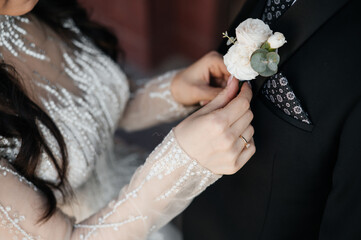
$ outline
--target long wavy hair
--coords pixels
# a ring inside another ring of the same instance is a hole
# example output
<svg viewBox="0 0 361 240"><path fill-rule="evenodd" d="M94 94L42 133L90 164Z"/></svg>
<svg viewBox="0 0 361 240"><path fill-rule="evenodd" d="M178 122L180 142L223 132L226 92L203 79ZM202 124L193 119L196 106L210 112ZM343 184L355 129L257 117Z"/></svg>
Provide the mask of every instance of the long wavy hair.
<svg viewBox="0 0 361 240"><path fill-rule="evenodd" d="M20 77L17 73L15 68L4 62L0 62L0 136L7 138L18 138L22 141L19 153L16 158L12 163L17 172L33 183L45 196L47 200L47 205L40 221L47 220L55 213L57 202L53 192L55 190L59 190L65 199L72 195L71 188L67 180L68 162L66 144L58 128L52 119L38 106L30 99L21 83ZM117 39L112 33L103 27L89 20L87 13L75 0L40 0L31 13L58 33L66 42L76 38L74 33L62 27L63 22L71 18L84 35L91 39L96 46L115 60L118 52L117 45ZM58 175L59 181L55 183L43 180L37 177L35 173L41 159L40 158L42 151L47 154L55 167ZM61 159L57 159L38 128L38 121L47 127L56 140L61 153Z"/></svg>

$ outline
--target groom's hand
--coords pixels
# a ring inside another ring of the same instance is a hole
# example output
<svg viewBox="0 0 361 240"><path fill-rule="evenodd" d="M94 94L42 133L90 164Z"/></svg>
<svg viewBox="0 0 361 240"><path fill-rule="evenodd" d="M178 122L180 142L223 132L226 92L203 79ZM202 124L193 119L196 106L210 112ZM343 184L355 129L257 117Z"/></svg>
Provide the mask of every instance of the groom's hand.
<svg viewBox="0 0 361 240"><path fill-rule="evenodd" d="M215 99L180 123L174 130L176 137L180 145L190 157L197 160L200 164L216 174L232 174L238 171L251 157L255 152L255 147L253 139L254 129L250 124L253 118L253 114L250 109L250 103L252 96L252 90L248 84L243 84L241 91L237 97L238 87L238 80L231 78L227 86Z"/></svg>
<svg viewBox="0 0 361 240"><path fill-rule="evenodd" d="M197 104L204 105L213 99L223 90L230 75L224 63L221 55L216 52L210 52L192 65L176 74L171 85L171 91L174 98L178 103L185 105L192 105ZM213 86L210 85L212 81Z"/></svg>

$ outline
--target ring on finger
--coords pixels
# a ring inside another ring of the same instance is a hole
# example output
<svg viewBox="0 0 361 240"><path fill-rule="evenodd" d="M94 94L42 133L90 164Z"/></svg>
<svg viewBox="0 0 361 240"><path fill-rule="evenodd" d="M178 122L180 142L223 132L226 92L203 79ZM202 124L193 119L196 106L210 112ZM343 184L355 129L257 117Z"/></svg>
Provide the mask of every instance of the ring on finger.
<svg viewBox="0 0 361 240"><path fill-rule="evenodd" d="M240 137L245 143L244 147L248 149L251 145L246 138L242 135Z"/></svg>

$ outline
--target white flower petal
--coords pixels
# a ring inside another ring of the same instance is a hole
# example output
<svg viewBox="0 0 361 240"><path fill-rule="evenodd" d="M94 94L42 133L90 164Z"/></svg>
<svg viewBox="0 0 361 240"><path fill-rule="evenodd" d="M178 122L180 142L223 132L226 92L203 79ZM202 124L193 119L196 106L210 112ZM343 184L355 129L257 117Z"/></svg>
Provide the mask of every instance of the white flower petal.
<svg viewBox="0 0 361 240"><path fill-rule="evenodd" d="M250 60L252 53L258 48L248 46L237 42L237 43L232 46L224 57L224 62L226 66L228 71L239 80L251 80L258 76L258 73L251 68Z"/></svg>
<svg viewBox="0 0 361 240"><path fill-rule="evenodd" d="M244 44L250 46L254 46L258 48L260 48L263 43L267 41L268 38L272 35L272 31L267 24L265 24L262 20L249 18L241 23L236 29L236 33L237 39L241 44Z"/></svg>
<svg viewBox="0 0 361 240"><path fill-rule="evenodd" d="M279 32L275 32L272 36L270 36L268 40L267 40L271 47L271 48L276 49L281 47L287 42L284 35L283 34Z"/></svg>

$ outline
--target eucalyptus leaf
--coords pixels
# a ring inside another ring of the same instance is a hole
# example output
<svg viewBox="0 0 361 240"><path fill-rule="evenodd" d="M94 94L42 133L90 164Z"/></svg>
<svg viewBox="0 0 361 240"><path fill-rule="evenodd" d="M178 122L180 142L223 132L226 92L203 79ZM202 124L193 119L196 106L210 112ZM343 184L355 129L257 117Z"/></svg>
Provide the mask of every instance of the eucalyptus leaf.
<svg viewBox="0 0 361 240"><path fill-rule="evenodd" d="M261 53L265 54L265 57L269 51L268 51L265 49L261 49L263 48L259 49L256 49L258 50L254 51L252 55L259 53Z"/></svg>
<svg viewBox="0 0 361 240"><path fill-rule="evenodd" d="M278 70L278 64L273 62L269 62L267 66L270 70L275 71L277 72Z"/></svg>
<svg viewBox="0 0 361 240"><path fill-rule="evenodd" d="M278 53L274 52L268 52L266 56L268 61L274 63L278 64L280 61L280 55L279 57Z"/></svg>
<svg viewBox="0 0 361 240"><path fill-rule="evenodd" d="M251 59L251 66L257 73L264 72L266 70L267 66L267 61L266 63L257 59L257 55L255 56Z"/></svg>
<svg viewBox="0 0 361 240"><path fill-rule="evenodd" d="M277 73L277 71L274 71L267 67L265 71L260 73L259 74L264 77L269 77Z"/></svg>
<svg viewBox="0 0 361 240"><path fill-rule="evenodd" d="M260 73L266 71L268 62L267 57L267 55L268 51L264 49L258 49L252 54L251 59L251 67L258 73Z"/></svg>

